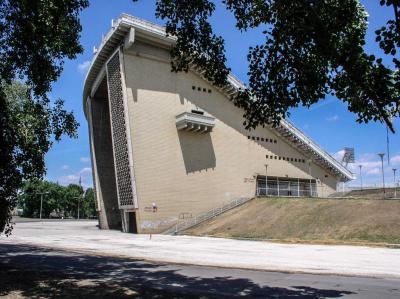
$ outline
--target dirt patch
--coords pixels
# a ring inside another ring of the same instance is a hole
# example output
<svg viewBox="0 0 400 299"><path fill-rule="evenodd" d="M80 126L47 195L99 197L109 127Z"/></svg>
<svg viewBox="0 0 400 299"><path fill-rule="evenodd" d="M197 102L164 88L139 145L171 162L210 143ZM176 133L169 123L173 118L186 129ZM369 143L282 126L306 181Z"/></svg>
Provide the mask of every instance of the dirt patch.
<svg viewBox="0 0 400 299"><path fill-rule="evenodd" d="M400 200L377 200L343 199L339 200L331 199L310 199L260 198L251 201L241 206L200 225L184 232L184 234L197 235L208 235L222 237L291 240L299 240L323 242L327 241L334 242L363 242L400 244Z"/></svg>

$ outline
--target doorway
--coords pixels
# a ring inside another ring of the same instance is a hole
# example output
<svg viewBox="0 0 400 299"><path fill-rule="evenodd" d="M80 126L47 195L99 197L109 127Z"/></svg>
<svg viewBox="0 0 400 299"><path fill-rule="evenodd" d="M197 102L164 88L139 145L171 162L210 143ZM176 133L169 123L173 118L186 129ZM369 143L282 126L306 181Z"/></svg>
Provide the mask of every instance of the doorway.
<svg viewBox="0 0 400 299"><path fill-rule="evenodd" d="M128 212L128 232L131 233L137 233L137 229L136 218L135 212Z"/></svg>

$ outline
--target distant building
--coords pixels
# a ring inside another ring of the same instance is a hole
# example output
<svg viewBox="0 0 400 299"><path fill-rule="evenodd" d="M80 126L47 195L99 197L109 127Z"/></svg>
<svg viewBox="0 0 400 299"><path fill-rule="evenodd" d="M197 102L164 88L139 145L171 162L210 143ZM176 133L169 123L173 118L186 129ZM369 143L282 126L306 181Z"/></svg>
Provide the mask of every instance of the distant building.
<svg viewBox="0 0 400 299"><path fill-rule="evenodd" d="M93 173L100 227L106 229L121 229L127 232L162 232L176 223L181 215L195 215L240 197L253 197L257 195L294 196L327 196L335 191L337 183L352 179L351 173L292 124L284 119L278 128L261 127L248 132L243 126L243 111L231 102L230 98L243 84L232 76L229 77L229 86L224 89L217 89L203 79L195 67L187 73L171 73L170 50L175 38L166 36L164 28L128 15L122 15L114 24L96 52L85 80L83 96L85 113L89 126ZM268 178L267 188L265 182L266 174Z"/></svg>

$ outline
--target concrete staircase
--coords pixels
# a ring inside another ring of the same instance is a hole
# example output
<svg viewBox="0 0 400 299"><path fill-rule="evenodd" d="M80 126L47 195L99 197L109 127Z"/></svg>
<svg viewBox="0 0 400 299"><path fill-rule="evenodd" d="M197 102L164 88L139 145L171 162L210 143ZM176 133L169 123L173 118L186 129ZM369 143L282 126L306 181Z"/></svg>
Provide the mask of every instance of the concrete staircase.
<svg viewBox="0 0 400 299"><path fill-rule="evenodd" d="M163 234L175 235L180 232L200 224L217 216L223 213L241 205L253 199L254 198L238 198L220 207L215 208L206 212L200 214L183 222L178 223L172 227L162 233Z"/></svg>

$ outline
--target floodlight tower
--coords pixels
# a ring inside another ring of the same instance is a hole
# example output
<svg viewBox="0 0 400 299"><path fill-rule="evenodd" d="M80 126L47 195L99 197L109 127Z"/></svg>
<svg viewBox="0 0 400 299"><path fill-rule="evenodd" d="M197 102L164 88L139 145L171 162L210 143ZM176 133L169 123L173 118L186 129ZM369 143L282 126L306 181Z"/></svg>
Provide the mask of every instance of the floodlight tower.
<svg viewBox="0 0 400 299"><path fill-rule="evenodd" d="M344 152L341 163L346 169L348 165L350 163L354 163L355 161L355 159L354 148L345 147L344 150ZM343 182L342 185L342 190L344 193L345 186L345 182Z"/></svg>
<svg viewBox="0 0 400 299"><path fill-rule="evenodd" d="M355 161L355 159L354 148L350 148L346 147L344 149L344 154L342 158L341 164L345 167L347 168L348 164L350 163L354 163Z"/></svg>

